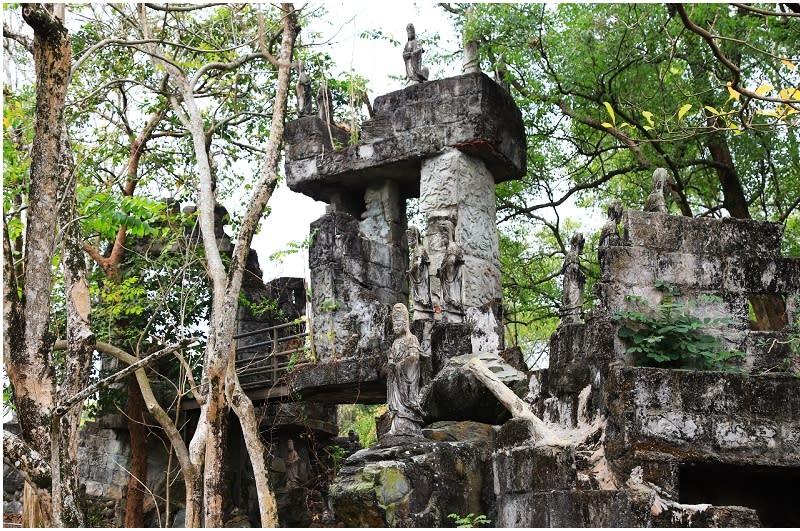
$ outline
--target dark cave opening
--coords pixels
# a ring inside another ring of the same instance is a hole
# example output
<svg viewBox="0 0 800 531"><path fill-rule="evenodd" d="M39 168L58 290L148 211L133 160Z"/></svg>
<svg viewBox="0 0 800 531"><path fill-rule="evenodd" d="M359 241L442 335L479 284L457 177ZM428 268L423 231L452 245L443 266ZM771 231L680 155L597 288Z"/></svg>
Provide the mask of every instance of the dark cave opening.
<svg viewBox="0 0 800 531"><path fill-rule="evenodd" d="M763 527L800 527L800 513L797 509L798 497L798 484L800 484L800 467L777 467L736 465L716 463L686 463L679 466L679 502L689 504L707 503L718 506L733 505L755 509Z"/></svg>

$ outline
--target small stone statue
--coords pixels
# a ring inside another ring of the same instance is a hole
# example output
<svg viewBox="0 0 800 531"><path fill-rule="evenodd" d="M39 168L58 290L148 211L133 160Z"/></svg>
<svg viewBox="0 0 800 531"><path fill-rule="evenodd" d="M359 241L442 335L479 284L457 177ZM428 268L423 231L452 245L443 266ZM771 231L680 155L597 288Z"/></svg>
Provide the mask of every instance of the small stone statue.
<svg viewBox="0 0 800 531"><path fill-rule="evenodd" d="M603 226L601 230L599 243L599 247L617 246L621 245L618 228L622 216L623 210L622 203L617 198L607 205L607 211L608 219Z"/></svg>
<svg viewBox="0 0 800 531"><path fill-rule="evenodd" d="M571 247L565 259L563 274L563 282L562 305L560 311L562 324L573 323L579 323L583 304L583 299L582 295L585 283L585 276L580 267L579 258L582 252L585 241L582 233L576 232L571 239L570 245Z"/></svg>
<svg viewBox="0 0 800 531"><path fill-rule="evenodd" d="M664 193L664 188L667 182L668 176L667 171L663 168L657 168L654 173L652 178L653 186L653 191L647 198L645 202L644 209L645 212L654 212L667 213L665 198Z"/></svg>
<svg viewBox="0 0 800 531"><path fill-rule="evenodd" d="M304 70L304 65L303 61L298 61L298 80L295 88L296 92L298 115L301 117L306 116L310 116L313 114L311 81L308 75Z"/></svg>
<svg viewBox="0 0 800 531"><path fill-rule="evenodd" d="M441 300L443 309L455 313L462 313L463 309L462 278L462 266L464 262L463 252L459 244L455 241L454 234L454 227L452 221L446 220L442 222L442 226L445 230L446 248L445 255L437 273L441 284Z"/></svg>
<svg viewBox="0 0 800 531"><path fill-rule="evenodd" d="M414 24L409 23L406 28L407 32L408 40L404 48L403 55L406 71L406 76L409 81L421 83L428 80L429 76L429 71L427 67L422 67L421 60L424 49L416 39Z"/></svg>
<svg viewBox="0 0 800 531"><path fill-rule="evenodd" d="M316 98L319 118L326 123L333 123L333 107L332 94L326 80L324 78L320 83Z"/></svg>
<svg viewBox="0 0 800 531"><path fill-rule="evenodd" d="M419 230L415 227L411 226L408 230L408 240L411 251L411 259L410 268L407 272L411 284L412 296L416 320L416 312L427 312L431 311L432 305L431 301L429 267L430 261L428 253Z"/></svg>
<svg viewBox="0 0 800 531"><path fill-rule="evenodd" d="M395 336L388 359L387 394L388 409L391 415L391 428L386 435L405 436L421 436L422 412L418 402L419 396L420 362L421 351L418 339L410 332L408 311L405 305L397 302L393 307L391 315L393 331Z"/></svg>
<svg viewBox="0 0 800 531"><path fill-rule="evenodd" d="M288 439L287 446L288 447L286 461L286 489L298 488L299 484L299 473L300 457L294 447L294 443L292 439Z"/></svg>

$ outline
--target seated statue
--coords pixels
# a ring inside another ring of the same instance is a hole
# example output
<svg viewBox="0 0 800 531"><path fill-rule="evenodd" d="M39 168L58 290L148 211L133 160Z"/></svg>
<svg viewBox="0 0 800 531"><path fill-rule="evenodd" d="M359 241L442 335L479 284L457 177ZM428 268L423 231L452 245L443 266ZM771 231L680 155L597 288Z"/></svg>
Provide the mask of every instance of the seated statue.
<svg viewBox="0 0 800 531"><path fill-rule="evenodd" d="M424 49L416 39L414 24L407 24L407 28L408 41L405 46L403 53L406 71L407 80L421 83L428 80L429 76L429 71L427 67L422 67L421 60Z"/></svg>
<svg viewBox="0 0 800 531"><path fill-rule="evenodd" d="M391 416L391 428L386 435L422 437L420 426L423 420L423 416L419 401L420 360L421 354L420 346L416 337L410 331L408 310L404 304L398 303L393 306L392 313L392 325L395 338L388 356L387 401L389 412Z"/></svg>
<svg viewBox="0 0 800 531"><path fill-rule="evenodd" d="M664 189L667 183L668 175L667 171L663 168L657 168L654 172L652 179L653 187L653 191L647 198L645 202L644 209L645 212L652 212L667 213L667 210L664 193Z"/></svg>

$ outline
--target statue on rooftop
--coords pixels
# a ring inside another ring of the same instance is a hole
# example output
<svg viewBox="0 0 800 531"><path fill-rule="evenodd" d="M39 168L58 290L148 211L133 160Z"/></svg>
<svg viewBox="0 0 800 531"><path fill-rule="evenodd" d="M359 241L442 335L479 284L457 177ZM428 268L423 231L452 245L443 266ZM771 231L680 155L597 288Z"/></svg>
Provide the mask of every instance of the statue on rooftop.
<svg viewBox="0 0 800 531"><path fill-rule="evenodd" d="M570 243L570 249L566 256L563 271L562 305L560 309L561 323L563 324L580 322L580 318L583 304L583 297L582 295L585 283L585 276L580 266L579 259L583 249L585 241L583 236L579 231L573 234Z"/></svg>
<svg viewBox="0 0 800 531"><path fill-rule="evenodd" d="M664 193L664 188L667 182L668 174L664 168L657 168L654 173L652 178L653 186L653 191L647 198L645 202L644 209L645 212L654 212L667 213L665 198Z"/></svg>
<svg viewBox="0 0 800 531"><path fill-rule="evenodd" d="M463 312L462 273L462 267L464 263L463 251L460 245L455 241L453 221L445 220L440 223L444 231L446 246L445 255L437 273L441 284L441 302L444 310L459 314Z"/></svg>
<svg viewBox="0 0 800 531"><path fill-rule="evenodd" d="M421 83L428 80L429 76L429 71L427 67L422 67L421 59L424 49L416 39L415 29L413 24L409 23L406 28L408 39L403 52L406 71L407 80Z"/></svg>
<svg viewBox="0 0 800 531"><path fill-rule="evenodd" d="M308 75L304 70L304 65L303 61L299 61L297 65L298 71L298 80L295 88L297 100L298 115L301 117L306 116L310 116L313 114L311 81Z"/></svg>
<svg viewBox="0 0 800 531"><path fill-rule="evenodd" d="M615 198L607 207L607 213L608 219L603 226L601 230L599 242L599 247L616 246L621 245L618 229L618 226L621 220L623 209L621 201Z"/></svg>
<svg viewBox="0 0 800 531"><path fill-rule="evenodd" d="M420 426L423 419L422 411L419 405L419 394L420 362L421 352L419 342L410 330L408 310L404 304L398 303L393 306L391 315L392 319L392 325L395 338L388 356L387 399L388 408L391 415L391 428L386 435L407 436L422 436Z"/></svg>
<svg viewBox="0 0 800 531"><path fill-rule="evenodd" d="M412 300L415 312L421 311L428 312L432 310L429 269L430 259L425 245L419 230L412 225L408 230L408 240L411 251L411 260L410 267L407 273L411 282Z"/></svg>

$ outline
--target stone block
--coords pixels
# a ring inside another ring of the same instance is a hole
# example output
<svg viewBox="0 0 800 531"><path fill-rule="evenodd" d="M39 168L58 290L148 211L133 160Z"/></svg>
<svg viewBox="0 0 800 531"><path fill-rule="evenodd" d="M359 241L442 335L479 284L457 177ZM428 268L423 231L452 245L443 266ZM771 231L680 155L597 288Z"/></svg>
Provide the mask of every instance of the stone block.
<svg viewBox="0 0 800 531"><path fill-rule="evenodd" d="M550 347L550 368L552 373L549 381L552 391L559 394L566 393L576 393L589 384L589 365L586 357L587 351L585 347L585 325L578 323L576 324L560 325L551 338Z"/></svg>
<svg viewBox="0 0 800 531"><path fill-rule="evenodd" d="M577 480L575 461L574 446L553 446L537 444L498 451L494 457L495 484L499 486L499 494L530 492L544 492L556 490L570 490L575 488Z"/></svg>
<svg viewBox="0 0 800 531"><path fill-rule="evenodd" d="M780 254L780 246L782 231L780 223L763 222L730 218L716 219L695 218L629 210L623 214L624 241L625 245L640 246L667 252L680 252L702 255L713 255L722 257L742 253L750 253L764 257L777 258Z"/></svg>
<svg viewBox="0 0 800 531"><path fill-rule="evenodd" d="M633 505L627 493L620 491L558 491L550 493L535 493L515 494L503 496L498 500L498 527L531 528L564 527L645 527L647 520L646 513Z"/></svg>
<svg viewBox="0 0 800 531"><path fill-rule="evenodd" d="M723 277L723 263L722 258L715 256L706 256L681 252L661 253L656 257L655 272L655 279L682 288L707 290L716 289L721 285Z"/></svg>
<svg viewBox="0 0 800 531"><path fill-rule="evenodd" d="M657 253L644 247L616 246L614 247L605 247L600 249L602 267L601 272L601 282L619 283L628 286L652 286L657 278L655 274L656 268Z"/></svg>
<svg viewBox="0 0 800 531"><path fill-rule="evenodd" d="M427 438L435 441L448 442L470 442L482 445L488 448L493 447L495 436L493 425L469 421L440 421L432 424L423 429L423 435Z"/></svg>
<svg viewBox="0 0 800 531"><path fill-rule="evenodd" d="M287 157L294 160L304 159L335 150L331 138L337 146L347 146L349 139L349 134L345 131L332 124L327 124L316 116L310 116L296 119L287 123L285 133Z"/></svg>
<svg viewBox="0 0 800 531"><path fill-rule="evenodd" d="M453 513L464 515L471 513L491 515L495 510L491 493L492 480L488 449L478 444L468 443L435 442L425 439L400 439L391 446L381 445L355 453L346 460L329 492L330 502L338 519L349 527L445 527L453 525L446 515Z"/></svg>
<svg viewBox="0 0 800 531"><path fill-rule="evenodd" d="M611 370L607 389L614 389L608 404L608 421L606 439L607 458L613 460L632 450L656 447L681 459L697 461L743 462L773 466L800 466L800 454L790 441L796 438L793 434L800 424L800 380L788 375L749 376L741 373L704 372L645 368L617 367ZM785 426L791 426L787 433Z"/></svg>
<svg viewBox="0 0 800 531"><path fill-rule="evenodd" d="M477 73L411 85L404 89L376 98L374 106L375 116L364 124L364 140L370 142L371 150L354 145L337 151L326 151L324 132L328 129L314 121L313 117L287 123L287 155L286 168L287 182L291 189L324 201L343 188L363 190L374 180L393 179L399 184L402 195L418 195L419 162L423 159L438 154L442 148L450 146L483 160L497 182L518 178L526 172L524 132L521 114L510 95L485 75Z"/></svg>

